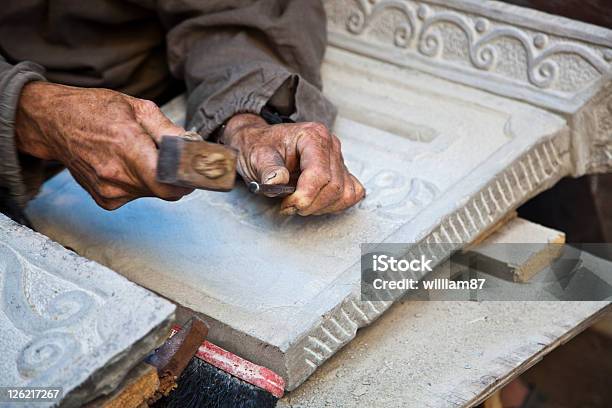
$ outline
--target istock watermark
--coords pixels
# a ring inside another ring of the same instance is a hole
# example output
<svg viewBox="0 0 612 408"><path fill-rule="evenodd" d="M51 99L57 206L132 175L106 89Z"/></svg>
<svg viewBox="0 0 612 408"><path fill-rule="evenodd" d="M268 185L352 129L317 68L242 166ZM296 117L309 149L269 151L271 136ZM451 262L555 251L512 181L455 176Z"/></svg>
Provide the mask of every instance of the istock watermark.
<svg viewBox="0 0 612 408"><path fill-rule="evenodd" d="M565 301L612 301L612 244L584 244L578 247L561 244L495 244L462 250L459 244L386 244L362 244L361 249L361 299L369 301L388 301L403 297L416 300L467 300L480 301L489 300L548 301L552 300Z"/></svg>
<svg viewBox="0 0 612 408"><path fill-rule="evenodd" d="M375 254L372 257L372 266L374 272L385 272L389 270L399 272L405 272L409 271L426 273L432 271L432 266L433 259L428 259L422 254L419 259L396 259L395 257L384 254L379 255Z"/></svg>

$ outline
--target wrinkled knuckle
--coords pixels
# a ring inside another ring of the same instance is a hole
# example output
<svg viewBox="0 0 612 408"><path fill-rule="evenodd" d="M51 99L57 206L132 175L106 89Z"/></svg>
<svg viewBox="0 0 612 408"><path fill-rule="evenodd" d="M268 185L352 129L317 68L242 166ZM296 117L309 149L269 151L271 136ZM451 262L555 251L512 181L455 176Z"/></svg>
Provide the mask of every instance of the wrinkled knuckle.
<svg viewBox="0 0 612 408"><path fill-rule="evenodd" d="M112 141L113 141L123 135L125 131L125 127L123 123L117 122L113 122L108 124L106 129L110 136L112 136Z"/></svg>
<svg viewBox="0 0 612 408"><path fill-rule="evenodd" d="M126 135L132 136L138 134L142 132L142 128L137 122L133 121L127 121L121 124L121 128L123 132L122 134L128 136Z"/></svg>
<svg viewBox="0 0 612 408"><path fill-rule="evenodd" d="M107 164L100 167L96 168L96 175L99 179L106 180L118 180L119 170L116 166Z"/></svg>
<svg viewBox="0 0 612 408"><path fill-rule="evenodd" d="M113 105L117 105L123 107L125 107L126 103L127 103L125 95L119 92L107 89L104 89L100 90L102 96L106 98L108 104Z"/></svg>
<svg viewBox="0 0 612 408"><path fill-rule="evenodd" d="M148 113L150 113L158 111L159 109L156 103L150 100L146 100L142 99L140 100L139 101L139 105L143 112Z"/></svg>
<svg viewBox="0 0 612 408"><path fill-rule="evenodd" d="M115 198L116 198L116 193L112 190L108 188L104 188L104 187L97 190L99 191L99 195L105 200L111 200Z"/></svg>
<svg viewBox="0 0 612 408"><path fill-rule="evenodd" d="M102 199L106 201L115 200L119 198L124 196L125 194L123 190L119 188L109 184L103 184L98 187L97 191L99 195Z"/></svg>
<svg viewBox="0 0 612 408"><path fill-rule="evenodd" d="M305 125L308 130L311 137L321 138L323 139L327 139L331 136L327 128L324 124L317 122L310 122Z"/></svg>
<svg viewBox="0 0 612 408"><path fill-rule="evenodd" d="M301 195L294 200L292 200L291 205L297 209L297 210L301 210L306 208L307 207L311 204L314 197L314 195L309 193L310 192L303 192Z"/></svg>

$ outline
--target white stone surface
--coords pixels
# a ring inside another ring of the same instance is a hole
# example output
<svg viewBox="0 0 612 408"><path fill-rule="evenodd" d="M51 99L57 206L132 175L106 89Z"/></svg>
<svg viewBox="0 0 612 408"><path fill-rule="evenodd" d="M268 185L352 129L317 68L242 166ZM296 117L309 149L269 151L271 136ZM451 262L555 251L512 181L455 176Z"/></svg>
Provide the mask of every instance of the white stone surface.
<svg viewBox="0 0 612 408"><path fill-rule="evenodd" d="M79 406L101 394L111 391L132 366L153 350L168 333L168 325L174 314L174 305L141 288L105 267L80 257L43 236L17 224L0 214L0 371L0 387L63 387L64 397L62 406ZM21 402L14 405L20 407L53 405L42 403L29 404ZM4 407L10 404L0 403Z"/></svg>
<svg viewBox="0 0 612 408"><path fill-rule="evenodd" d="M355 335L356 328L371 324L391 303L359 301L359 244L366 242L452 242L441 256L474 237L528 197L549 186L569 172L569 138L564 119L528 105L336 49L330 49L324 68L325 91L341 110L335 129L342 141L348 167L365 183L369 196L359 205L341 215L303 218L279 217L277 201L251 195L242 187L227 194L199 191L173 204L154 199L141 199L111 213L100 209L66 172L47 183L42 193L31 205L28 213L38 229L86 257L97 260L136 282L210 318L212 340L228 349L271 368L287 378L289 390L297 386L321 364ZM174 102L180 114L172 118L181 122L180 101Z"/></svg>

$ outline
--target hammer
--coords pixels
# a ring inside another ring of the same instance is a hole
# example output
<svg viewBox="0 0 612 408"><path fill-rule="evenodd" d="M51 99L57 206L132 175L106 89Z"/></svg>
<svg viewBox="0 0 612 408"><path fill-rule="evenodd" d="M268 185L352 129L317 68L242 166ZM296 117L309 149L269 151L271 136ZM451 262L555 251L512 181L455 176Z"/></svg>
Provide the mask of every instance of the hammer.
<svg viewBox="0 0 612 408"><path fill-rule="evenodd" d="M198 133L190 131L181 136L163 136L161 141L158 158L156 178L159 182L178 186L215 191L231 191L235 186L237 151L231 147L205 141ZM261 184L254 181L249 184L249 191L255 194L261 194L271 197L278 197L292 194L295 190L295 186L287 185Z"/></svg>

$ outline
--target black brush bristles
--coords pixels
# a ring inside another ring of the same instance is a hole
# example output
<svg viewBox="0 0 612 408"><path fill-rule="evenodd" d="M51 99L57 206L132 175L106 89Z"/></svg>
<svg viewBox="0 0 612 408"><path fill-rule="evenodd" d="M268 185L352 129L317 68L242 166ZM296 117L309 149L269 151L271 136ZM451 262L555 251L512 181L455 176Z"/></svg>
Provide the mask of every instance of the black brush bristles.
<svg viewBox="0 0 612 408"><path fill-rule="evenodd" d="M178 387L168 396L155 403L154 408L274 408L278 399L268 392L239 379L205 362L194 356L178 380Z"/></svg>

